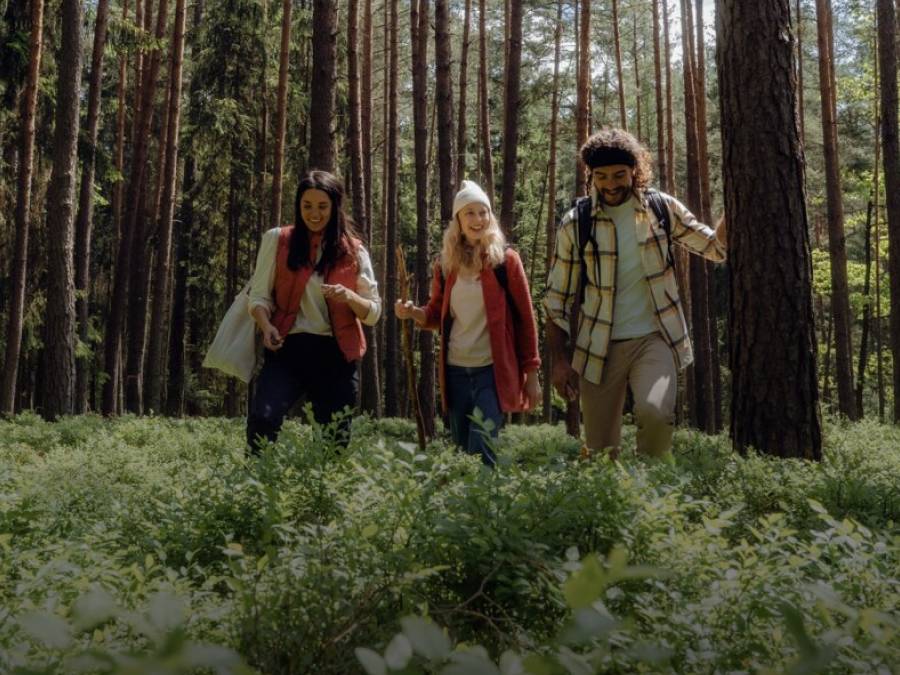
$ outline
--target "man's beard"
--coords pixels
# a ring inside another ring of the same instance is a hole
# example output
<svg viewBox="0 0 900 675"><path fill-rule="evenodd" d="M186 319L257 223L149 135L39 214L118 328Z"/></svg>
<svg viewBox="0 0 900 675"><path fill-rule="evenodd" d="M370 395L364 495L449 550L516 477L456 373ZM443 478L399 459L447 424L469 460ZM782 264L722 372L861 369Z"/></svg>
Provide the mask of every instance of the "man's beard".
<svg viewBox="0 0 900 675"><path fill-rule="evenodd" d="M625 187L612 191L603 190L599 191L600 200L606 205L611 206L618 206L623 204L628 198L630 194L630 188Z"/></svg>

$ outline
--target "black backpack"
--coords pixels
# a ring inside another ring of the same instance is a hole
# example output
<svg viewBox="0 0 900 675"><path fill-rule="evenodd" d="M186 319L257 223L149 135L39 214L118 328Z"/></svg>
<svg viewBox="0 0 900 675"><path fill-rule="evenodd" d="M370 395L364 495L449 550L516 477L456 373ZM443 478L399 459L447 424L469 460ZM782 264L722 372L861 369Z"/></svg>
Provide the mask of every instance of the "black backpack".
<svg viewBox="0 0 900 675"><path fill-rule="evenodd" d="M587 242L591 237L591 232L593 224L591 196L577 198L575 206L577 217L579 258L581 274L580 276L578 297L579 303L583 301L587 278L586 267L584 263L584 254ZM674 268L675 264L672 251L671 224L666 197L660 192L654 189L649 189L645 192L650 207L666 235L667 244L666 261L666 266Z"/></svg>

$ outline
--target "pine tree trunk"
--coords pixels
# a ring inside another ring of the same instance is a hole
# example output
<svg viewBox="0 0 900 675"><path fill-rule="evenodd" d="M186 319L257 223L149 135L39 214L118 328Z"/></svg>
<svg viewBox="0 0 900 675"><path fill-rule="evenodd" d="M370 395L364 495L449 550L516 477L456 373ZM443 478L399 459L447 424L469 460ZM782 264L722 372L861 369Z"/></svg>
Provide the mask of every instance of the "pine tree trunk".
<svg viewBox="0 0 900 675"><path fill-rule="evenodd" d="M466 116L467 94L468 56L469 49L472 0L465 0L465 9L462 40L459 67L459 95L456 152L457 150L456 180L458 184L464 179L466 168L466 141L467 123Z"/></svg>
<svg viewBox="0 0 900 675"><path fill-rule="evenodd" d="M429 251L428 210L428 144L427 55L429 20L427 0L412 0L410 14L412 58L412 70L416 204L416 244L415 277L417 293L416 302L421 305L427 302L429 294L429 276L431 256ZM418 331L420 374L417 394L427 437L433 437L435 432L434 424L436 403L435 396L435 362L433 337L431 331Z"/></svg>
<svg viewBox="0 0 900 675"><path fill-rule="evenodd" d="M287 93L291 31L292 0L283 0L282 7L282 18L279 69L276 109L275 145L273 157L273 175L272 184L270 228L282 226L283 175L287 113ZM356 48L354 44L350 49Z"/></svg>
<svg viewBox="0 0 900 675"><path fill-rule="evenodd" d="M664 192L668 190L666 183L667 167L667 156L665 144L665 130L661 55L660 42L660 31L659 0L653 0L653 36L654 70L655 99L656 109L657 150L656 154L658 163L658 180Z"/></svg>
<svg viewBox="0 0 900 675"><path fill-rule="evenodd" d="M390 71L388 75L389 83L389 107L387 121L387 172L386 189L387 215L385 227L386 275L385 306L388 310L385 314L385 354L384 358L385 372L385 412L387 416L397 416L399 412L399 337L397 321L393 309L398 296L396 258L398 202L398 9L398 0L389 0L390 10L390 34L389 39Z"/></svg>
<svg viewBox="0 0 900 675"><path fill-rule="evenodd" d="M493 159L492 153L488 93L488 76L486 24L486 0L479 0L479 124L481 136L482 168L482 178L483 186L491 202L495 206Z"/></svg>
<svg viewBox="0 0 900 675"><path fill-rule="evenodd" d="M881 132L889 248L890 309L890 343L893 360L894 424L900 424L900 370L900 142L898 138L897 31L897 10L889 0L878 0L879 39L880 97L882 116Z"/></svg>
<svg viewBox="0 0 900 675"><path fill-rule="evenodd" d="M109 6L108 0L99 0L97 5L91 67L91 76L88 94L88 112L86 128L86 141L83 148L83 165L75 232L75 283L78 294L76 298L76 315L78 327L78 338L83 345L89 344L88 332L90 285L90 267L93 212L93 193L96 147L98 131L103 67L103 52L105 47ZM76 361L76 380L74 400L75 413L82 414L87 412L90 359L86 355Z"/></svg>
<svg viewBox="0 0 900 675"><path fill-rule="evenodd" d="M591 39L591 0L580 0L579 11L576 16L578 21L578 45L576 99L576 179L575 192L576 196L583 196L587 194L587 184L589 180L587 169L581 159L580 148L586 141L590 132L590 113L589 104L591 96L591 81L590 77L591 63L590 53Z"/></svg>
<svg viewBox="0 0 900 675"><path fill-rule="evenodd" d="M863 292L865 299L863 314L856 388L856 408L861 418L865 416L863 397L865 382L865 375L867 367L871 316L871 303L869 299L871 288L871 269L872 265L871 246L871 230L873 205L872 200L868 201L865 228L865 240L864 244L865 254L865 275Z"/></svg>
<svg viewBox="0 0 900 675"><path fill-rule="evenodd" d="M48 209L47 230L47 250L48 274L45 337L43 392L43 414L48 420L72 413L75 378L75 341L76 337L75 294L73 259L75 202L82 52L81 0L63 0L61 8L62 20L62 38L57 85L53 164L47 199L52 208Z"/></svg>
<svg viewBox="0 0 900 675"><path fill-rule="evenodd" d="M154 278L154 289L151 312L151 323L148 348L147 407L155 411L161 411L165 368L163 347L167 323L167 308L169 300L172 230L175 205L181 105L182 71L184 48L185 0L176 0L175 19L170 56L169 87L169 106L162 196Z"/></svg>
<svg viewBox="0 0 900 675"><path fill-rule="evenodd" d="M836 119L835 82L832 47L831 0L816 0L819 55L819 68L822 108L823 143L824 147L830 258L832 299L831 306L834 317L836 380L837 384L839 411L850 419L856 419L855 402L853 392L852 352L847 264Z"/></svg>
<svg viewBox="0 0 900 675"><path fill-rule="evenodd" d="M456 180L454 176L455 164L454 158L453 115L451 68L450 22L448 0L435 0L435 61L436 75L435 104L437 108L438 124L438 153L442 160L438 163L441 218L442 222L448 222L452 216L452 205L455 192Z"/></svg>
<svg viewBox="0 0 900 675"><path fill-rule="evenodd" d="M636 136L640 142L644 140L642 124L642 108L641 95L642 89L640 75L641 67L639 57L637 34L637 13L633 17L633 27L632 56L634 65L635 85L635 106L636 128Z"/></svg>
<svg viewBox="0 0 900 675"><path fill-rule="evenodd" d="M516 235L516 224L515 201L517 174L517 159L520 95L521 56L522 46L522 0L510 0L508 60L508 64L505 81L505 99L503 145L503 174L501 200L500 225L509 240L514 242Z"/></svg>
<svg viewBox="0 0 900 675"><path fill-rule="evenodd" d="M621 129L627 130L627 114L625 105L624 88L624 81L622 63L620 35L618 17L618 4L617 0L612 0L612 21L614 36L615 57L617 77L617 89L618 93L620 126Z"/></svg>
<svg viewBox="0 0 900 675"><path fill-rule="evenodd" d="M127 311L132 302L144 303L140 299L144 289L132 285L134 279L142 279L143 275L132 274L142 261L133 261L133 250L136 246L135 239L143 246L143 229L140 224L143 213L145 175L149 148L150 127L152 122L153 102L159 65L159 49L155 49L150 57L145 73L136 79L135 87L140 101L139 110L135 112L134 135L134 146L126 202L128 209L119 239L109 316L105 341L105 368L108 378L104 386L103 404L102 409L104 414L113 414L118 410L116 393L120 385L118 374L122 371L122 347L125 316L137 313ZM140 408L140 388L138 382L131 380L132 376L139 378L142 360L132 359L132 367L126 387L129 411ZM167 0L160 0L159 11L162 20L157 22L157 38L161 42L164 36ZM140 326L129 325L129 331L142 332L144 321L140 321ZM129 341L137 342L135 336L129 335ZM141 346L144 335L140 335Z"/></svg>
<svg viewBox="0 0 900 675"><path fill-rule="evenodd" d="M309 169L315 168L331 172L335 171L334 134L332 123L335 116L336 46L337 24L337 2L333 0L313 0L312 47L313 51L312 78L310 92L310 119Z"/></svg>
<svg viewBox="0 0 900 675"><path fill-rule="evenodd" d="M12 415L15 411L15 405L23 326L30 224L31 192L34 160L35 116L43 41L43 0L31 0L31 31L29 39L29 63L25 89L21 99L21 107L19 137L19 161L15 213L15 244L11 279L12 295L8 316L2 385L0 392L0 415Z"/></svg>
<svg viewBox="0 0 900 675"><path fill-rule="evenodd" d="M797 99L793 45L783 37L790 32L790 0L779 0L762 4L731 0L717 2L717 59L721 113L725 212L729 214L728 241L731 283L730 364L732 375L731 437L736 448L743 452L752 447L766 454L821 459L821 426L815 357L816 350L811 287L811 258L803 181L804 161L797 120ZM759 228L759 222L779 223L779 228ZM760 182L761 171L768 179Z"/></svg>
<svg viewBox="0 0 900 675"><path fill-rule="evenodd" d="M797 51L798 98L798 102L801 143L805 146L805 128L804 81L803 64L802 13L801 0L796 0L796 29Z"/></svg>
<svg viewBox="0 0 900 675"><path fill-rule="evenodd" d="M674 172L675 138L674 133L672 83L671 50L669 32L668 0L662 0L663 6L665 65L666 82L665 86L666 106L666 173L664 179L664 190L669 194L676 195Z"/></svg>
<svg viewBox="0 0 900 675"><path fill-rule="evenodd" d="M548 210L545 231L546 248L545 269L550 269L555 248L556 220L556 185L558 138L561 46L563 0L558 0L554 41L554 68L552 92L550 131L550 152L548 168ZM552 420L552 402L551 371L552 361L548 341L544 340L542 359L543 392L543 421L549 424Z"/></svg>

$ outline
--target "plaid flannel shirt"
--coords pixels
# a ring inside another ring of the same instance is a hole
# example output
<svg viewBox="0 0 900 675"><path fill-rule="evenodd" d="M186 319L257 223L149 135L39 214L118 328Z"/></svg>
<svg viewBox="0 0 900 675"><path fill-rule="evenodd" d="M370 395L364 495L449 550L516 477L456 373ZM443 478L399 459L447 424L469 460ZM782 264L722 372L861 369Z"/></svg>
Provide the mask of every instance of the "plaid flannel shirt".
<svg viewBox="0 0 900 675"><path fill-rule="evenodd" d="M616 287L617 249L616 227L614 222L604 211L593 193L593 229L584 250L584 262L587 267L587 278L583 300L577 320L577 330L571 366L586 379L595 384L600 383L611 335ZM660 334L673 351L679 368L684 368L693 361L693 354L673 266L667 266L668 243L665 231L656 218L642 193L636 210L636 234L645 276L650 293ZM568 334L580 276L577 215L574 207L564 217L558 229L554 256L543 301L548 317ZM669 209L672 242L715 262L722 262L726 256L725 249L716 239L714 230L702 223L678 200L664 194Z"/></svg>

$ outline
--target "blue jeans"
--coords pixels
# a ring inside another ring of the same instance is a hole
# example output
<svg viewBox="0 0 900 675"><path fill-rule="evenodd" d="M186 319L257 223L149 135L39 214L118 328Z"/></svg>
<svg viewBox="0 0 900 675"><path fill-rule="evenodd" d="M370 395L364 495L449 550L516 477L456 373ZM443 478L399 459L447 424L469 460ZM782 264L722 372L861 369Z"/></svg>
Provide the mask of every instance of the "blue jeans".
<svg viewBox="0 0 900 675"><path fill-rule="evenodd" d="M474 368L448 365L446 371L449 425L453 441L467 453L480 455L484 464L494 467L496 458L488 443L488 438L496 439L503 420L503 415L499 402L492 365ZM488 433L470 419L477 407L485 420L493 421L493 427Z"/></svg>

